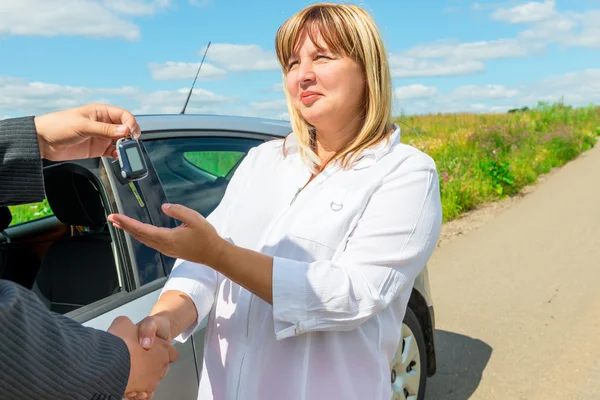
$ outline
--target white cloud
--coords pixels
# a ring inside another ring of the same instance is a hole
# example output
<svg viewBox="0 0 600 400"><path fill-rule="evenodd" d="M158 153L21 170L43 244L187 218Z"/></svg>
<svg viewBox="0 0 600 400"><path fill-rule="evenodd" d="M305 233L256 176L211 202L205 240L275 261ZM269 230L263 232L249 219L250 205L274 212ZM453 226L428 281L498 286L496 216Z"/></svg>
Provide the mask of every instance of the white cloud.
<svg viewBox="0 0 600 400"><path fill-rule="evenodd" d="M136 114L169 113L177 113L181 112L187 98L189 92L189 88L182 88L177 90L164 90L152 92L144 92L140 91L134 96L130 98L132 100L131 105L132 112ZM237 101L235 98L221 95L195 86L186 109L186 114L195 113L218 113L224 105L230 104Z"/></svg>
<svg viewBox="0 0 600 400"><path fill-rule="evenodd" d="M108 88L94 88L69 86L40 82L28 82L22 79L7 77L0 77L0 114L25 115L37 115L73 107L92 102L97 102L113 104L129 109L136 113L161 113L180 112L188 95L189 88L182 88L178 90L167 90L151 92L145 92L141 89L132 87ZM224 96L201 88L195 87L188 106L189 113L193 110L218 110L222 106L235 103L237 99L232 97Z"/></svg>
<svg viewBox="0 0 600 400"><path fill-rule="evenodd" d="M502 106L490 106L486 104L482 103L474 103L468 105L468 109L474 113L480 112L489 113L503 113L509 110L512 107Z"/></svg>
<svg viewBox="0 0 600 400"><path fill-rule="evenodd" d="M126 86L119 88L97 88L91 89L93 93L113 95L119 96L130 97L135 97L141 95L141 90L134 87Z"/></svg>
<svg viewBox="0 0 600 400"><path fill-rule="evenodd" d="M522 23L529 24L528 28L519 33L517 42L526 46L541 46L548 43L557 43L567 47L581 47L593 49L600 49L600 10L586 10L585 12L563 11L556 10L554 0L542 2L531 2L508 9L501 8L491 14L491 19L514 23Z"/></svg>
<svg viewBox="0 0 600 400"><path fill-rule="evenodd" d="M189 92L189 88L183 88L173 91L169 90L157 91L144 95L143 103L152 104L164 104L168 101L173 101L177 102L180 100L185 100ZM205 103L221 103L231 101L232 98L225 96L216 94L216 93L200 88L195 87L193 91L190 101ZM183 101L181 101L181 105L183 105Z"/></svg>
<svg viewBox="0 0 600 400"><path fill-rule="evenodd" d="M289 113L285 110L276 110L251 107L245 107L241 108L226 109L225 114L229 115L244 116L262 118L266 118L280 120L284 120L289 121Z"/></svg>
<svg viewBox="0 0 600 400"><path fill-rule="evenodd" d="M221 114L265 118L280 120L285 120L289 121L289 114L287 108L287 104L285 99L276 99L274 100L258 101L236 106L223 107L219 112Z"/></svg>
<svg viewBox="0 0 600 400"><path fill-rule="evenodd" d="M575 46L593 49L600 49L600 10L594 10L579 14L566 15L566 17L578 22L578 29L574 29L572 34L568 34L568 31L563 37L559 35L558 41L567 46Z"/></svg>
<svg viewBox="0 0 600 400"><path fill-rule="evenodd" d="M501 39L497 40L460 43L450 42L416 46L404 52L404 55L416 58L436 58L465 61L482 60L497 59L519 57L525 57L530 55L541 48L540 44L532 43L527 43L514 39Z"/></svg>
<svg viewBox="0 0 600 400"><path fill-rule="evenodd" d="M568 46L572 46L581 47L592 49L600 49L600 29L595 29L589 31L584 34L567 38L562 41L562 43Z"/></svg>
<svg viewBox="0 0 600 400"><path fill-rule="evenodd" d="M207 60L211 60L213 64L205 62L199 75L198 79L216 79L225 77L228 71L242 72L243 71L262 71L279 70L280 68L274 52L263 49L261 46L253 44L246 45L234 44L211 44L206 55ZM171 61L163 64L155 63L148 64L154 80L174 80L192 78L195 76L199 63L195 63L175 62ZM206 50L205 45L198 54L203 56Z"/></svg>
<svg viewBox="0 0 600 400"><path fill-rule="evenodd" d="M448 92L437 91L433 96L422 98L415 98L402 101L400 105L406 114L420 113L455 112L505 112L510 109L526 106L533 107L540 101L557 102L563 100L565 104L576 106L584 106L591 103L598 104L600 100L600 69L589 69L555 76L551 76L529 84L508 87L500 85L468 85L458 87Z"/></svg>
<svg viewBox="0 0 600 400"><path fill-rule="evenodd" d="M282 112L287 110L287 103L286 99L279 99L275 100L263 101L253 102L250 104L253 109L258 110L269 110L273 111L273 110L277 111Z"/></svg>
<svg viewBox="0 0 600 400"><path fill-rule="evenodd" d="M419 60L411 57L391 56L390 59L391 76L398 78L421 77L446 76L455 75L467 75L483 71L485 70L485 64L480 61L453 61L433 62L425 60Z"/></svg>
<svg viewBox="0 0 600 400"><path fill-rule="evenodd" d="M185 103L187 97L187 93L174 91L160 91L151 93L139 101L138 105L132 108L133 114L177 114L181 112ZM205 97L204 99L198 99L195 90L186 108L186 114L201 113L218 113L221 108L220 101L215 103L210 101Z"/></svg>
<svg viewBox="0 0 600 400"><path fill-rule="evenodd" d="M0 34L36 36L49 36L66 35L108 38L109 37L120 37L130 40L137 40L140 36L140 28L133 23L119 17L113 12L98 2L90 0L62 0L58 5L55 1L41 0L20 0L16 1L0 1Z"/></svg>
<svg viewBox="0 0 600 400"><path fill-rule="evenodd" d="M478 86L476 85L467 85L459 87L452 91L450 95L451 101L458 100L473 100L492 99L511 98L518 95L519 91L515 89L510 89L500 85L491 85Z"/></svg>
<svg viewBox="0 0 600 400"><path fill-rule="evenodd" d="M398 53L392 53L389 58L392 76L398 78L446 76L467 75L478 73L487 70L484 61L488 60L531 56L544 49L544 44L514 39L501 39L485 41L467 42L443 41L427 44L418 45Z"/></svg>
<svg viewBox="0 0 600 400"><path fill-rule="evenodd" d="M151 72L152 79L157 80L174 80L193 79L196 75L200 63L171 62L167 62L163 64L157 63L149 63L148 66ZM198 80L206 80L223 78L227 76L227 72L223 69L216 67L213 65L205 62L202 67L198 75Z"/></svg>
<svg viewBox="0 0 600 400"><path fill-rule="evenodd" d="M11 111L26 114L37 114L49 112L80 105L85 102L90 102L97 101L102 95L109 94L105 91L104 93L96 92L89 88L81 87L65 86L40 82L27 82L21 79L7 77L0 80L0 109L4 111Z"/></svg>
<svg viewBox="0 0 600 400"><path fill-rule="evenodd" d="M467 75L485 71L486 67L484 61L488 60L521 57L527 57L540 51L544 48L543 44L513 39L501 39L488 41L466 42L462 43L453 41L448 41L419 45L398 53L392 53L389 58L392 76L398 78Z"/></svg>
<svg viewBox="0 0 600 400"><path fill-rule="evenodd" d="M543 2L530 2L506 9L507 8L501 8L494 12L491 17L495 20L508 22L513 24L522 23L529 23L547 20L554 16L556 12L554 0L547 0Z"/></svg>
<svg viewBox="0 0 600 400"><path fill-rule="evenodd" d="M600 69L588 69L581 71L573 72L562 75L548 77L543 79L537 84L532 87L530 93L530 97L539 96L553 96L555 97L564 96L565 102L569 103L580 104L580 105L600 100Z"/></svg>
<svg viewBox="0 0 600 400"><path fill-rule="evenodd" d="M414 84L412 85L404 86L394 89L394 97L399 100L418 99L427 98L435 96L438 92L436 87L427 86L419 84Z"/></svg>
<svg viewBox="0 0 600 400"><path fill-rule="evenodd" d="M536 39L555 40L565 36L566 34L570 34L577 25L577 21L563 15L557 15L551 19L539 22L533 25L532 28L523 31L518 35L523 39Z"/></svg>
<svg viewBox="0 0 600 400"><path fill-rule="evenodd" d="M132 15L138 16L139 15L152 15L168 8L171 4L171 0L104 0L104 5L111 10L121 14Z"/></svg>
<svg viewBox="0 0 600 400"><path fill-rule="evenodd" d="M261 46L253 44L248 45L232 44L211 44L206 57L215 63L230 71L251 71L276 70L280 68L274 52L265 50ZM204 54L206 47L201 50L201 54Z"/></svg>

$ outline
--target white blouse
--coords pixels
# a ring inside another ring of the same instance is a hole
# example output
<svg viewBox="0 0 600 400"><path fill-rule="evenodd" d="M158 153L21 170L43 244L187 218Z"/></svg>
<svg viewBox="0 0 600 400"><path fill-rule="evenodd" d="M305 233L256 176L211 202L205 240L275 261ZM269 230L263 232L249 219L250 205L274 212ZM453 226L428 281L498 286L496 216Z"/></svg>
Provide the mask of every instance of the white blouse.
<svg viewBox="0 0 600 400"><path fill-rule="evenodd" d="M208 218L222 237L239 246L274 256L272 306L209 267L178 259L163 291L178 290L189 294L197 307L199 319L175 340L186 341L204 318L209 315L205 334L204 355L198 399L249 400L389 400L391 392L390 363L399 344L403 319L415 277L421 272L434 250L440 231L442 216L438 176L433 159L413 147L400 143L400 130L397 125L389 141L364 151L359 161L350 170L343 170L336 164L329 166L300 191L312 174L301 160L293 133L287 140L288 157L282 157L282 140L270 141L251 150L234 175L219 206Z"/></svg>

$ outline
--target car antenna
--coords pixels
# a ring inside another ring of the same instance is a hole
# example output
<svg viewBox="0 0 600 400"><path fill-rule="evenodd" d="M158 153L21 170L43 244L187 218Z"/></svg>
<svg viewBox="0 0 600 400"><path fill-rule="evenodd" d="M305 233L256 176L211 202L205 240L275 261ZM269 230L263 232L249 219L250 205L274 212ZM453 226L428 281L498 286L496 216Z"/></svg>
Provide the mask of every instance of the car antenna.
<svg viewBox="0 0 600 400"><path fill-rule="evenodd" d="M211 42L209 41L207 47L205 51L199 67L197 71L196 75L187 97L186 101L182 110L180 114L184 114L191 96L192 92L193 89L199 73L202 66L207 53L208 49L210 46Z"/></svg>

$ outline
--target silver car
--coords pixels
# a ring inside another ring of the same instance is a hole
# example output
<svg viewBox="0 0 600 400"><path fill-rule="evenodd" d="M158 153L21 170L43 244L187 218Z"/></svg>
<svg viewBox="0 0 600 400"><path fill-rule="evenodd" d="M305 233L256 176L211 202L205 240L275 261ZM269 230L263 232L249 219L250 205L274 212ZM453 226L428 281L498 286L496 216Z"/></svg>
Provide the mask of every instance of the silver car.
<svg viewBox="0 0 600 400"><path fill-rule="evenodd" d="M143 115L137 117L142 129L141 143L149 169L148 177L130 184L121 179L117 162L107 159L97 159L45 164L44 170L47 199L53 215L6 228L4 233L12 239L11 248L21 262L22 273L10 278L35 291L49 309L64 314L85 325L105 330L117 316L125 315L137 322L149 314L173 266L174 260L143 245L107 223L106 214L118 212L157 226L174 227L178 223L160 211L160 205L166 201L185 205L207 216L220 202L228 183L240 162L251 148L266 141L284 137L292 130L288 122L255 118L207 115ZM435 322L426 267L416 280L403 325L403 337L389 372L393 390L390 399L424 399L426 378L432 376L436 370L434 335ZM196 399L203 354L205 320L187 343L176 343L179 356L155 394L155 399Z"/></svg>

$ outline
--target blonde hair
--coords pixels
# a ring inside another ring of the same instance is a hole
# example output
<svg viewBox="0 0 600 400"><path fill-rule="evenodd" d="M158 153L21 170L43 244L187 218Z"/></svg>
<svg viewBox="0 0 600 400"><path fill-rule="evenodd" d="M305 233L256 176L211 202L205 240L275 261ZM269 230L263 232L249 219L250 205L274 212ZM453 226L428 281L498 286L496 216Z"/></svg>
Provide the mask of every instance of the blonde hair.
<svg viewBox="0 0 600 400"><path fill-rule="evenodd" d="M327 162L342 159L342 168L347 168L354 162L361 151L389 137L392 131L391 109L392 105L392 88L390 71L384 44L373 19L365 10L358 6L345 4L319 3L307 7L297 13L281 25L276 34L275 45L277 57L282 69L284 81L283 88L286 96L291 125L297 137L300 154L316 173L322 165L314 150L314 129L293 106L285 82L289 59L292 57L300 39L306 34L314 44L318 46L317 38L319 34L331 51L347 56L359 64L366 80L364 121L357 136Z"/></svg>

